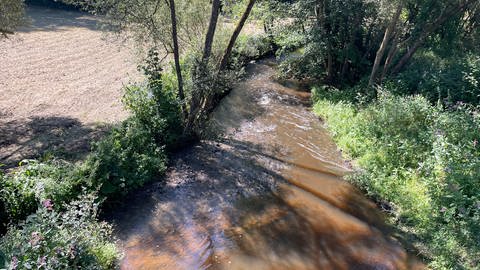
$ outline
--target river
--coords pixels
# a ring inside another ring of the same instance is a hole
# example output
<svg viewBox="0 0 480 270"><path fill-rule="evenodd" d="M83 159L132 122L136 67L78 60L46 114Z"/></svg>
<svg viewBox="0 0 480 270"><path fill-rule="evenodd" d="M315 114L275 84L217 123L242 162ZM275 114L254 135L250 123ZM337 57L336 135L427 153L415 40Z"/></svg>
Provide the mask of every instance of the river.
<svg viewBox="0 0 480 270"><path fill-rule="evenodd" d="M408 254L384 222L383 214L355 188L342 178L351 171L320 121L309 109L309 94L280 84L273 79L275 74L274 60L265 60L247 66L247 75L217 107L209 124L213 139L204 140L195 146L177 153L163 182L155 183L128 199L128 203L115 214L114 222L124 257L121 262L121 269L357 269L423 269L424 265Z"/></svg>

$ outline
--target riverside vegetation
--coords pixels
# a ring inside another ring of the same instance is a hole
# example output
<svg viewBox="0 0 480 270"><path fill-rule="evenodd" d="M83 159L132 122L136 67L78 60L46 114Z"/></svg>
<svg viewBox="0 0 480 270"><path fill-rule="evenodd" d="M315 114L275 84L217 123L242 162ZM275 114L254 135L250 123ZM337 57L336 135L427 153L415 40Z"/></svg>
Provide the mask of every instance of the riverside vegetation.
<svg viewBox="0 0 480 270"><path fill-rule="evenodd" d="M204 122L215 105L239 76L243 64L275 49L280 60L279 77L303 80L313 85L314 112L323 119L338 145L353 162L358 171L348 178L376 201L387 212L401 239L413 246L432 269L478 269L480 254L480 116L479 112L480 86L480 2L471 0L371 1L360 0L334 1L328 0L264 1L168 1L146 0L141 6L134 0L67 1L104 16L107 28L115 32L131 34L141 47L149 47L143 70L148 79L146 83L126 87L123 102L132 115L113 129L105 139L94 143L92 152L85 161L73 164L53 158L37 161L24 161L17 169L1 174L0 215L8 230L0 242L0 266L12 269L47 268L78 268L105 269L114 268L121 255L111 236L111 226L97 219L98 208L119 200L127 193L162 175L166 168L169 153L202 135ZM248 18L264 26L265 34L249 36L239 34ZM22 20L0 20L3 35L8 35ZM237 23L232 34L219 22L219 18L234 18ZM6 5L11 14L22 14L18 7ZM168 63L164 55L173 55L173 61Z"/></svg>
<svg viewBox="0 0 480 270"><path fill-rule="evenodd" d="M357 172L347 178L370 196L389 214L391 222L399 232L404 242L412 244L432 269L478 269L480 265L480 196L480 113L479 108L480 88L479 3L468 1L393 1L383 6L367 1L305 1L302 6L299 0L288 16L295 18L301 26L292 26L299 35L293 41L299 49L294 56L282 63L281 76L307 79L314 82L313 93L314 112L321 117L346 157L352 159ZM378 45L370 47L373 40Z"/></svg>
<svg viewBox="0 0 480 270"><path fill-rule="evenodd" d="M243 13L243 17L235 28L232 38L228 28L219 23L220 1L214 1L211 12L202 13L208 5L199 0L190 10L191 14L182 13L179 17L188 21L179 23L179 33L167 38L166 33L177 27L175 5L186 6L188 1L172 1L158 10L158 1L150 1L151 9L160 12L156 18L144 17L144 23L114 16L123 8L140 7L131 1L130 5L106 6L108 1L99 1L86 5L81 1L64 1L68 4L76 4L92 12L102 12L106 18L105 25L111 29L119 23L127 24L138 39L147 31L149 38L138 42L139 46L148 45L149 49L141 69L148 80L144 83L126 86L123 101L124 105L130 112L129 118L111 129L104 139L93 143L91 152L85 160L74 163L49 156L36 160L23 160L17 168L2 172L0 176L0 216L2 231L6 232L0 241L0 268L13 269L116 269L122 252L115 245L111 225L98 219L98 211L103 207L120 202L127 193L155 179L160 179L167 166L169 153L201 136L203 123L208 113L242 73L241 68L244 64L271 51L270 39L262 34L240 35L240 31L251 10L242 3L237 7L224 6L221 16L234 17L233 10ZM12 5L2 2L1 10L11 13L17 20L2 17L2 35L9 35L16 26L24 23L22 5L13 0ZM207 32L204 49L200 35L192 33L193 29ZM165 59L168 54L174 54L173 68ZM155 21L164 28L150 28L150 20ZM146 10L130 9L131 11L147 15ZM223 60L222 67L215 66L216 60ZM188 42L178 40L192 34ZM124 33L126 29L115 29L115 33ZM170 16L163 16L165 10ZM178 51L181 44L182 52Z"/></svg>

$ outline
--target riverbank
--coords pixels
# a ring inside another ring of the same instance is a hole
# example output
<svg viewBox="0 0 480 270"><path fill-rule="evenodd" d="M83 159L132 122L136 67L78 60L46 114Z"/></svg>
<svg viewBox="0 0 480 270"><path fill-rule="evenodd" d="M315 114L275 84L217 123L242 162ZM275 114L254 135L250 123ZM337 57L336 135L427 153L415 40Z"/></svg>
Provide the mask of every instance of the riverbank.
<svg viewBox="0 0 480 270"><path fill-rule="evenodd" d="M326 88L316 88L314 111L326 122L326 126L338 145L349 158L353 159L357 173L348 178L378 203L388 215L391 222L404 238L404 242L410 242L429 263L430 267L437 269L477 269L480 265L479 225L480 213L479 183L480 173L480 153L479 140L480 120L474 108L464 104L454 108L445 108L431 105L429 101L420 96L409 96L403 97L381 92L378 100L366 103L355 102L339 91Z"/></svg>

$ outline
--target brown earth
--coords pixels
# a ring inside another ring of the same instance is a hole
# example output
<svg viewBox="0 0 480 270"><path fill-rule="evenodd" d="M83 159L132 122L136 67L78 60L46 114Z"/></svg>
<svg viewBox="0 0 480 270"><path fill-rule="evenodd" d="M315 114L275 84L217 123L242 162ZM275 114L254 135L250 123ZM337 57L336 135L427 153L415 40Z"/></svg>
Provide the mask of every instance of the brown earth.
<svg viewBox="0 0 480 270"><path fill-rule="evenodd" d="M122 86L132 80L137 80L140 76L136 68L134 50L113 37L99 30L97 26L98 18L81 12L28 6L27 13L30 19L30 26L19 29L18 33L0 42L0 162L11 166L23 158L37 157L47 149L67 153L71 156L88 151L90 141L105 130L106 125L126 118L127 114L121 105Z"/></svg>

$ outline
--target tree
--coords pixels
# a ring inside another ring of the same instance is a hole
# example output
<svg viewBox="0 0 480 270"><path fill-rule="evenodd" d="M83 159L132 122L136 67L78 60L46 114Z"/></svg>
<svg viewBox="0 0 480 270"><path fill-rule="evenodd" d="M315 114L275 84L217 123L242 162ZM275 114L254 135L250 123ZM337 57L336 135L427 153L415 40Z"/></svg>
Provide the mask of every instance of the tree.
<svg viewBox="0 0 480 270"><path fill-rule="evenodd" d="M437 7L437 16L434 18L428 18L423 22L418 22L415 26L412 36L407 39L404 43L407 47L404 54L393 68L391 73L394 74L398 73L407 63L418 49L424 44L425 40L437 30L441 28L447 21L456 18L454 17L461 18L463 14L471 4L475 3L479 0L458 0L454 1L444 1L447 3L435 3L435 7ZM428 7L423 6L423 11L428 13Z"/></svg>
<svg viewBox="0 0 480 270"><path fill-rule="evenodd" d="M248 18L255 3L255 0L249 0L246 9L243 14L234 31L231 37L223 55L220 63L219 70L224 70L226 67L230 56L236 41L240 33L244 26L246 21Z"/></svg>
<svg viewBox="0 0 480 270"><path fill-rule="evenodd" d="M207 0L132 0L63 0L69 4L73 4L79 6L88 11L95 14L102 14L104 18L103 22L108 30L112 30L117 33L125 34L134 39L137 43L138 47L143 48L153 47L156 51L165 53L165 57L158 59L163 62L168 54L173 54L174 69L177 79L177 92L183 115L185 121L187 121L189 110L185 92L185 85L180 60L182 56L182 52L199 49L198 30L203 32L206 27L206 8ZM183 11L180 13L176 12L179 8Z"/></svg>
<svg viewBox="0 0 480 270"><path fill-rule="evenodd" d="M391 39L392 35L394 35L396 28L400 15L401 12L403 8L403 3L399 2L397 5L396 11L390 23L386 29L385 32L382 42L380 45L379 49L377 51L368 84L368 86L372 86L376 79L377 72L384 55L384 53Z"/></svg>
<svg viewBox="0 0 480 270"><path fill-rule="evenodd" d="M202 59L203 64L206 64L206 61L210 58L216 27L218 20L220 10L221 2L220 0L213 0L210 18L207 33L205 39L204 48L203 52Z"/></svg>
<svg viewBox="0 0 480 270"><path fill-rule="evenodd" d="M218 97L218 89L225 89L221 82L225 75L217 72L217 66L209 60L213 58L218 59L218 55L211 55L216 41L215 36L217 24L221 15L222 0L189 0L62 0L68 3L79 5L93 13L102 14L108 30L133 36L141 48L151 48L158 53L173 54L174 66L178 84L178 97L183 113L183 124L185 133L191 135L193 130L200 126L204 117L213 105L212 101ZM254 1L252 0L236 28L222 59L227 62L237 38L251 11ZM189 55L188 60L184 67L181 66L180 61L187 51ZM189 69L188 78L183 77L182 70ZM167 57L156 57L158 61L163 61Z"/></svg>
<svg viewBox="0 0 480 270"><path fill-rule="evenodd" d="M0 37L5 37L9 34L13 34L17 27L22 26L25 22L25 17L24 0L2 0L0 3Z"/></svg>
<svg viewBox="0 0 480 270"><path fill-rule="evenodd" d="M185 126L185 133L188 134L192 133L196 122L197 122L203 111L208 98L205 93L205 88L207 88L208 81L208 62L211 55L215 32L220 10L221 2L220 0L213 0L208 28L205 38L205 40L202 57L199 63L196 64L193 68L193 81L196 86L193 90L189 105L190 111Z"/></svg>

